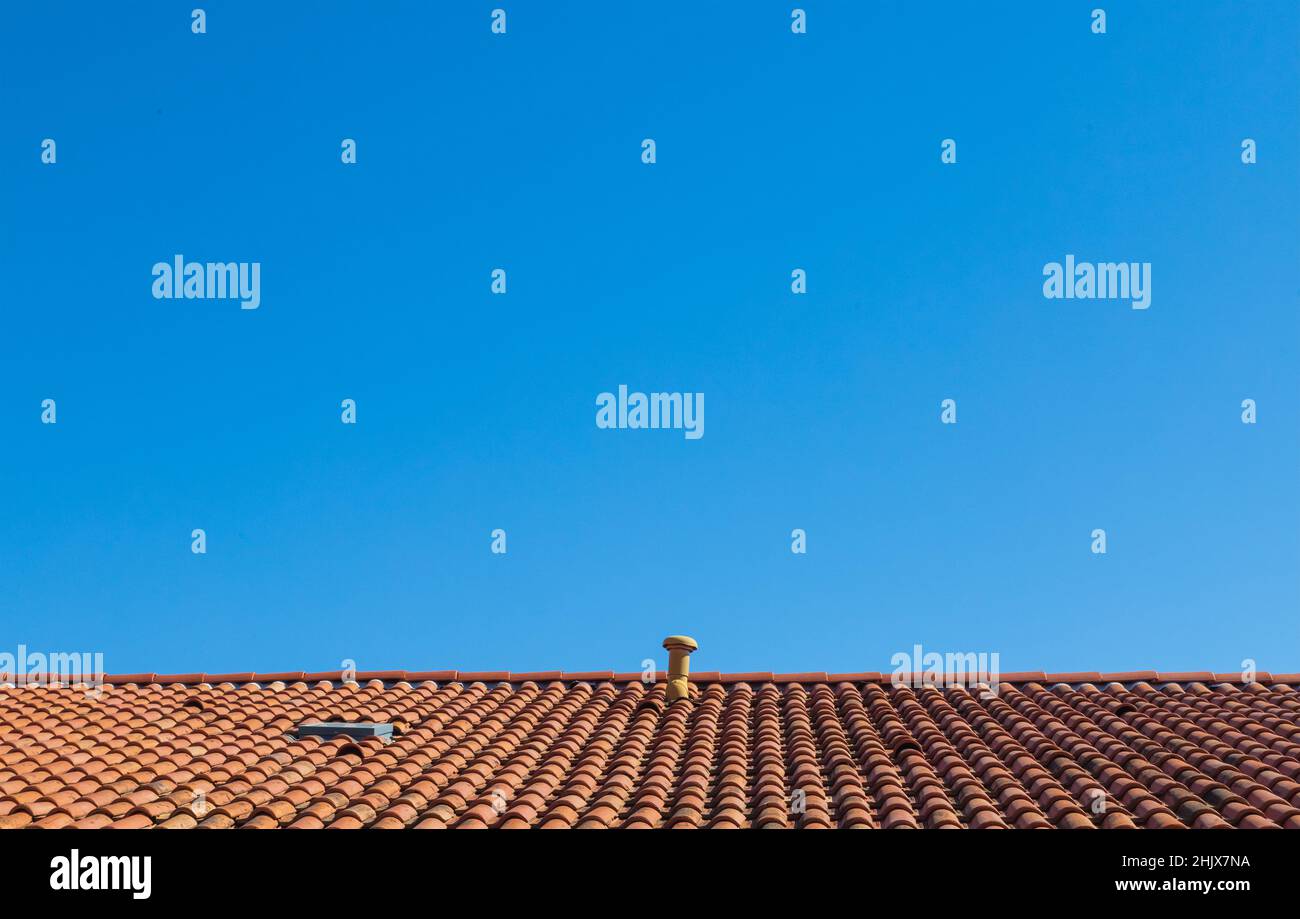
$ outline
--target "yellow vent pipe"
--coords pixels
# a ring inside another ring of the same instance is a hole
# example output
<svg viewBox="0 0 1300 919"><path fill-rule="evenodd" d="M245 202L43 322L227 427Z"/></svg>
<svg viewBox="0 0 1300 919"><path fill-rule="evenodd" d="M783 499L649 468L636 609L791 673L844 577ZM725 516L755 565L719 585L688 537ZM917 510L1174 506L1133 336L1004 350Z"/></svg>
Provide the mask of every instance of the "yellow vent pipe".
<svg viewBox="0 0 1300 919"><path fill-rule="evenodd" d="M663 647L669 651L668 681L666 697L669 704L689 697L689 655L698 649L698 644L691 636L675 635L666 638L663 642Z"/></svg>

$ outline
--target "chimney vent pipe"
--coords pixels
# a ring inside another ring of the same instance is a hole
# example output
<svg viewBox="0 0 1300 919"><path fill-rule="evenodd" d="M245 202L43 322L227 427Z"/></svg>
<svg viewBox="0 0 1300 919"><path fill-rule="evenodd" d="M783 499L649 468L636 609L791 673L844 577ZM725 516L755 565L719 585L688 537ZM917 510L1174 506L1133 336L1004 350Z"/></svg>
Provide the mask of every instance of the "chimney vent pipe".
<svg viewBox="0 0 1300 919"><path fill-rule="evenodd" d="M689 697L689 655L698 648L698 644L692 637L681 635L666 637L662 646L669 651L668 683L666 697L669 704Z"/></svg>

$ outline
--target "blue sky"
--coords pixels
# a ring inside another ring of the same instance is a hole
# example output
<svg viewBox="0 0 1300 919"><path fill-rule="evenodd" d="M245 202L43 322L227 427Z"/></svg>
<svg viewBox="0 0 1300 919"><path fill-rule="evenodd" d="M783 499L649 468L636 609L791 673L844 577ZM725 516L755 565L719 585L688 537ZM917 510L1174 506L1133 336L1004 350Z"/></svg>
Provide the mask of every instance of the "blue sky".
<svg viewBox="0 0 1300 919"><path fill-rule="evenodd" d="M6 280L0 339L0 638L5 650L103 651L108 672L360 669L638 669L669 632L696 636L698 670L886 670L898 650L998 652L1003 671L1101 669L1298 670L1298 356L1300 9L1294 2L808 3L808 34L790 33L790 3L728 3L676 8L600 3L207 3L207 35L190 34L190 4L22 4L0 18L0 252ZM153 299L151 265L180 253L193 260L261 262L261 308L243 312L234 301ZM1154 294L1146 312L1117 300L1045 300L1042 267L1070 253L1082 260L1151 262ZM595 396L618 387L705 393L707 434L596 429ZM492 6L506 6L508 33L489 33ZM492 268L507 268L508 294L489 292ZM1107 35L1091 33L1089 10L1107 8ZM958 424L939 423L942 399L957 399ZM358 141L358 164L339 162L343 137ZM340 423L341 399L357 400L358 424ZM808 293L790 293L791 269L808 271ZM940 164L942 139L957 140L958 163ZM193 527L206 529L208 554L189 551ZM508 531L508 554L489 552L495 527ZM807 530L807 555L789 551L793 528ZM57 400L57 425L39 422L44 398ZM1244 398L1257 400L1258 424L1240 423ZM1090 533L1105 528L1108 554L1092 554ZM1245 137L1257 140L1258 163L1240 162ZM57 164L40 162L45 137L57 140ZM639 159L645 137L658 143L654 166Z"/></svg>

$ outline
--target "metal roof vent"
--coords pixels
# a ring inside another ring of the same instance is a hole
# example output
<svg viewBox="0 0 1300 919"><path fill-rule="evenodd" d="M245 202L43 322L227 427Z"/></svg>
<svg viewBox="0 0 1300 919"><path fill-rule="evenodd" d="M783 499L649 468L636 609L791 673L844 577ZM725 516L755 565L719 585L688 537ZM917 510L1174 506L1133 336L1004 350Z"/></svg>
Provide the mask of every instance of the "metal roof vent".
<svg viewBox="0 0 1300 919"><path fill-rule="evenodd" d="M356 722L304 722L296 727L296 736L299 740L310 735L330 739L342 735L355 739L378 737L386 744L392 741L394 734L394 726L390 723Z"/></svg>

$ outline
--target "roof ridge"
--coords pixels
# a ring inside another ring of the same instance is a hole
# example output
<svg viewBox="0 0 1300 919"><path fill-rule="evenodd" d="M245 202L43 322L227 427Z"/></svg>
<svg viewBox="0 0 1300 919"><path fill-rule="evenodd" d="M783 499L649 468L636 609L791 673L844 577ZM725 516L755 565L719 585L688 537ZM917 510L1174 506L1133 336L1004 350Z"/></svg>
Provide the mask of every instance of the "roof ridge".
<svg viewBox="0 0 1300 919"><path fill-rule="evenodd" d="M1276 674L1258 671L1250 681L1240 672L1183 671L1165 672L1147 670L1118 672L1075 671L1067 672L1020 671L997 675L999 683L1110 683L1155 682L1274 683L1300 685L1300 673ZM578 682L631 682L643 680L643 672L587 671L531 671L527 672L439 670L435 671L375 670L353 672L352 679L360 683L378 680L385 682ZM309 682L344 680L345 670L314 672L301 671L163 674L154 673L104 674L101 681L109 685L139 684L166 684ZM892 683L896 674L873 671L845 673L811 672L731 672L704 671L690 674L693 683ZM939 681L938 674L926 671L898 674L907 685L920 686ZM25 682L83 682L82 678L69 680L57 674L25 674ZM976 675L949 672L942 675L943 683L980 683ZM655 671L655 680L666 680L666 671Z"/></svg>

